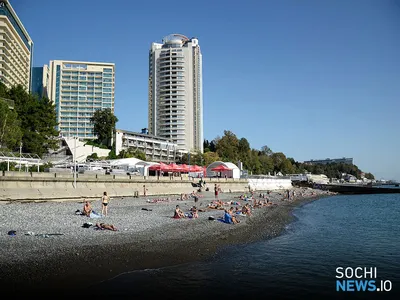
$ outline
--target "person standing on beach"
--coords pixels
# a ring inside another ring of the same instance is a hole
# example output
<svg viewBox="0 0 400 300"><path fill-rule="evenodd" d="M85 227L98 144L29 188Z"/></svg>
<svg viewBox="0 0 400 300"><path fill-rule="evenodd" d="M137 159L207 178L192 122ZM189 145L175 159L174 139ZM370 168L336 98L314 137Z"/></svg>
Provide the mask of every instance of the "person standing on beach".
<svg viewBox="0 0 400 300"><path fill-rule="evenodd" d="M102 214L106 216L107 216L107 207L110 199L109 196L108 197L106 190L103 194L102 199Z"/></svg>
<svg viewBox="0 0 400 300"><path fill-rule="evenodd" d="M218 199L218 192L219 190L217 184L215 184L214 189L215 195L215 199Z"/></svg>
<svg viewBox="0 0 400 300"><path fill-rule="evenodd" d="M147 190L145 185L143 185L143 194L145 198L147 194L146 195Z"/></svg>

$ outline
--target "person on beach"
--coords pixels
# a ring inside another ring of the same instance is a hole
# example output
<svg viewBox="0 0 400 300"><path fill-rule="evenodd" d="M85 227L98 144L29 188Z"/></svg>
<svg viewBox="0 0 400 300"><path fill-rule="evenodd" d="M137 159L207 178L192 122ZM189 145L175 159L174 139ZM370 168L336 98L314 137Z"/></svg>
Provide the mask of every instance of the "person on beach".
<svg viewBox="0 0 400 300"><path fill-rule="evenodd" d="M233 224L237 224L240 223L239 219L238 221L235 214L234 209L232 206L228 211L229 215L230 214Z"/></svg>
<svg viewBox="0 0 400 300"><path fill-rule="evenodd" d="M110 198L109 197L107 194L106 190L103 194L102 199L102 214L105 216L107 216L107 211L108 213L107 207L109 203Z"/></svg>
<svg viewBox="0 0 400 300"><path fill-rule="evenodd" d="M88 217L90 217L90 213L92 212L92 208L90 202L85 199L84 205L83 208L83 214Z"/></svg>
<svg viewBox="0 0 400 300"><path fill-rule="evenodd" d="M100 223L96 223L96 228L102 230L106 230L117 231L117 229L114 225L110 224Z"/></svg>
<svg viewBox="0 0 400 300"><path fill-rule="evenodd" d="M219 190L217 185L216 183L214 187L215 199L218 199L218 194Z"/></svg>
<svg viewBox="0 0 400 300"><path fill-rule="evenodd" d="M179 205L176 205L176 206L173 218L176 219L185 218L185 214L183 212L180 208Z"/></svg>
<svg viewBox="0 0 400 300"><path fill-rule="evenodd" d="M198 208L197 210L196 206L193 206L191 210L192 214L193 219L194 218L198 218Z"/></svg>
<svg viewBox="0 0 400 300"><path fill-rule="evenodd" d="M143 187L143 196L146 197L147 195L147 190L148 190L144 184Z"/></svg>
<svg viewBox="0 0 400 300"><path fill-rule="evenodd" d="M250 208L248 203L247 202L245 206L243 206L242 211L243 214L250 216L252 215Z"/></svg>

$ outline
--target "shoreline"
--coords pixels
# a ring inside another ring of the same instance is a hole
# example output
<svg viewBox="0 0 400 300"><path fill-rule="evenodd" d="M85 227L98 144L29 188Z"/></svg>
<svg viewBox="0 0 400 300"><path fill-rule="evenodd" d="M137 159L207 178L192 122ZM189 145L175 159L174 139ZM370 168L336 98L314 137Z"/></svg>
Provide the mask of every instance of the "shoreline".
<svg viewBox="0 0 400 300"><path fill-rule="evenodd" d="M250 243L279 236L294 219L292 212L296 208L331 194L309 189L305 191L316 195L307 194L302 198L291 201L281 201L281 191L273 191L268 199L279 205L253 209L253 217L240 217L241 223L236 225L225 224L221 222L208 220L209 215L220 216L224 211L215 211L201 212L198 219L189 219L175 220L171 218L174 206L178 204L184 209L193 205L193 200L181 201L172 201L168 203L147 203L145 199L135 200L130 199L112 200L107 221L112 220L120 230L116 232L106 231L95 231L91 229L73 228L75 234L45 238L28 236L3 236L4 224L1 224L2 233L0 240L5 247L0 256L0 283L7 288L7 292L15 293L17 292L45 294L50 290L70 291L74 294L83 287L87 288L115 277L123 273L146 269L154 269L197 261L209 258L229 246ZM75 225L94 220L81 216L72 216ZM232 200L238 193L224 193L220 195L225 201ZM199 200L203 205L213 199L211 192ZM72 202L59 204L66 210L74 206ZM126 217L125 224L119 227L116 220ZM123 227L134 220L133 229ZM49 204L33 203L29 206L42 205L47 209ZM153 211L142 211L143 207L150 207ZM28 204L17 204L11 204L20 207ZM156 224L151 224L153 217ZM109 216L116 214L114 218Z"/></svg>

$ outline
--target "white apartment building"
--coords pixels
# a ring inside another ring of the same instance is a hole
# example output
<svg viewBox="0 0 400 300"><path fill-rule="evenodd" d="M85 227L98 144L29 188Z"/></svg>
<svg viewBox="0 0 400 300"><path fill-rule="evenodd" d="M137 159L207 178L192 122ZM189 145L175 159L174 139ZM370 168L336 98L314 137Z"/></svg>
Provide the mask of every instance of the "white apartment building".
<svg viewBox="0 0 400 300"><path fill-rule="evenodd" d="M95 139L96 137L93 132L93 125L90 120L96 110L110 108L114 113L114 95L115 65L111 63L54 60L43 67L43 76L44 88L47 95L55 104L58 125L56 129L60 131L60 135L64 137L78 137L82 139Z"/></svg>
<svg viewBox="0 0 400 300"><path fill-rule="evenodd" d="M132 132L124 130L117 129L115 137L116 147L116 151L117 156L122 150L128 150L128 148L133 148L133 149L142 151L146 155L146 159L152 161L159 162L159 161L167 163L175 162L177 158L181 158L183 153L177 149L177 144L176 144L165 138L154 136L148 134Z"/></svg>
<svg viewBox="0 0 400 300"><path fill-rule="evenodd" d="M149 133L153 135L163 137L171 140L177 144L178 149L186 152L191 151L198 151L203 152L203 108L202 85L202 57L198 40L195 38L190 39L185 36L178 34L171 34L163 39L163 43L152 43L149 55L149 83L148 116L148 125Z"/></svg>
<svg viewBox="0 0 400 300"><path fill-rule="evenodd" d="M0 79L8 88L19 84L25 87L28 92L30 90L31 82L32 61L33 51L33 42L10 4L8 0L0 0Z"/></svg>

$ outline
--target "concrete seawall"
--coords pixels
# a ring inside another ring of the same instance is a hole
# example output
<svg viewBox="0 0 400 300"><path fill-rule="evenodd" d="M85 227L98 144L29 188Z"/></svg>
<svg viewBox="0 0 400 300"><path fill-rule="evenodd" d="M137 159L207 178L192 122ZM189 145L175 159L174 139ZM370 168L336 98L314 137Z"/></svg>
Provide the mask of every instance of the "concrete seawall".
<svg viewBox="0 0 400 300"><path fill-rule="evenodd" d="M290 179L282 178L249 178L248 180L248 184L252 190L257 190L262 191L269 190L290 189L294 186L292 186L292 182Z"/></svg>
<svg viewBox="0 0 400 300"><path fill-rule="evenodd" d="M162 195L170 195L184 193L189 193L197 189L191 183L198 183L199 179L194 179L190 180L186 178L176 177L171 179L168 177L145 177L122 175L103 175L89 174L91 175L78 174L76 181L76 188L74 188L74 181L73 174L69 173L44 173L4 172L0 172L0 201L23 201L72 200L81 200L84 198L100 198L105 190L112 197L133 197L136 195L143 196L144 192L144 184L147 196ZM223 192L244 192L248 191L248 181L244 179L204 178L211 192L215 183L219 184Z"/></svg>

